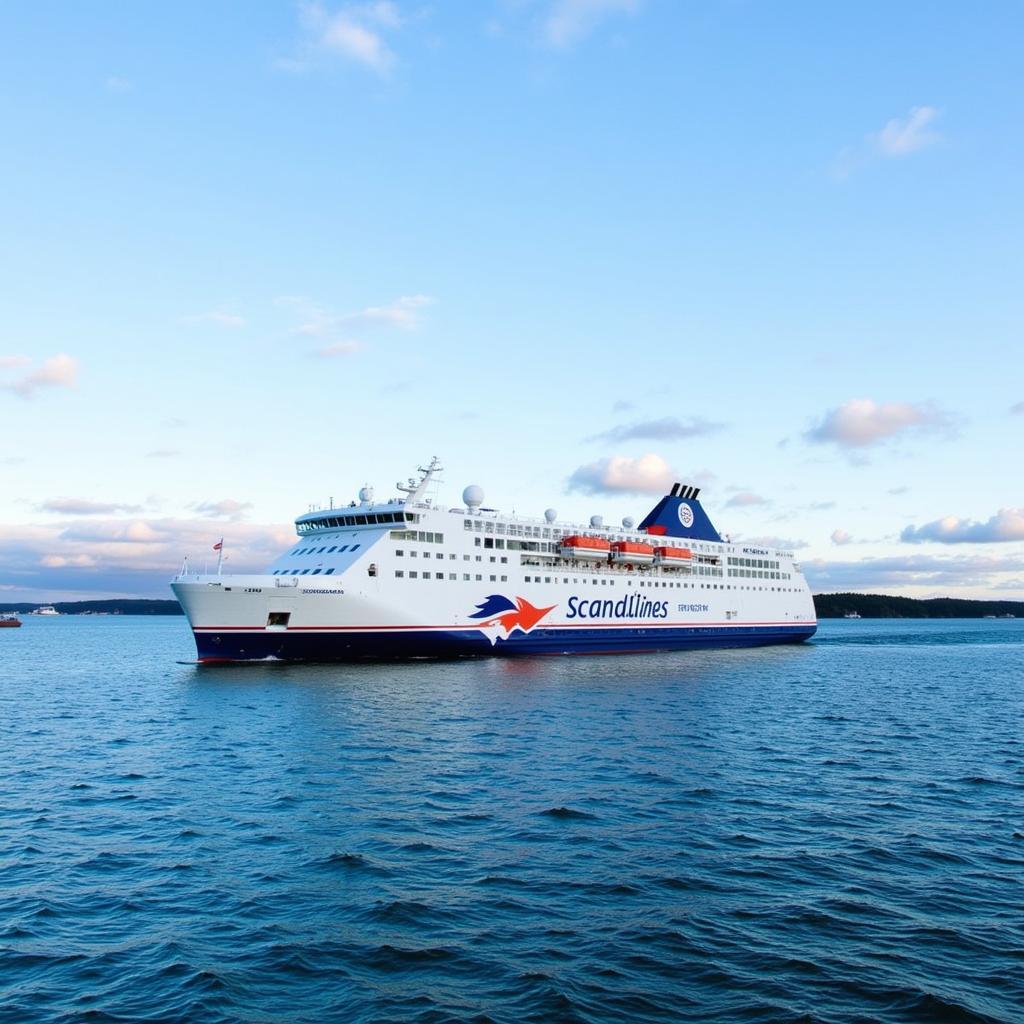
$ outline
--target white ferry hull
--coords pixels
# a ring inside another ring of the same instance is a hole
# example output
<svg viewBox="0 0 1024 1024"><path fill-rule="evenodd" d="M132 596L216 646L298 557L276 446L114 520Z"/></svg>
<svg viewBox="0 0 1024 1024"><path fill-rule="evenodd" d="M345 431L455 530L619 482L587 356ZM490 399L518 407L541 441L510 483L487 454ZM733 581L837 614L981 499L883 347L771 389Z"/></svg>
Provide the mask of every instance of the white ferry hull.
<svg viewBox="0 0 1024 1024"><path fill-rule="evenodd" d="M329 661L638 652L795 643L808 639L817 630L813 599L789 552L739 546L719 536L696 499L697 489L676 486L637 527L565 527L549 517L543 522L499 516L464 497L469 509L445 509L420 499L436 462L407 498L374 505L370 496L345 508L313 511L297 519L297 544L260 575L178 575L171 586L191 624L200 661ZM566 538L580 535L609 543L645 544L651 536L684 543L694 554L685 566L615 563L607 553L586 559L559 557Z"/></svg>
<svg viewBox="0 0 1024 1024"><path fill-rule="evenodd" d="M473 621L469 615L490 597L487 586L454 583L452 597L459 596L457 610L444 600L432 603L436 614L425 620L421 607L405 607L379 594L324 591L274 586L274 577L190 577L178 579L171 585L192 625L199 659L204 663L265 660L304 661L351 661L490 656L507 657L564 654L604 654L799 643L810 638L816 630L812 607L797 601L779 617L771 617L769 608L749 619L727 619L722 600L712 596L698 602L685 598L686 614L669 615L671 601L660 596L653 600L636 591L626 597L593 597L581 587L528 584L517 589L527 592L529 608L552 608L540 622L527 629ZM646 617L622 618L628 598ZM289 614L287 627L267 625L271 615Z"/></svg>

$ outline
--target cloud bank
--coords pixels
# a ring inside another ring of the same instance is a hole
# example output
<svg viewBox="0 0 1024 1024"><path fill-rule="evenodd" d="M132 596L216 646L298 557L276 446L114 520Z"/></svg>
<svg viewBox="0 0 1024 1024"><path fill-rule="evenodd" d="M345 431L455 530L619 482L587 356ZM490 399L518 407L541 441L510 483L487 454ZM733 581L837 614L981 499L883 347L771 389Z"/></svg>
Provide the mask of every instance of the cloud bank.
<svg viewBox="0 0 1024 1024"><path fill-rule="evenodd" d="M679 440L714 433L725 429L725 423L711 422L696 416L684 421L674 417L665 417L658 419L635 422L631 424L621 425L587 438L588 441L603 441L616 443L634 440L657 440L666 441Z"/></svg>
<svg viewBox="0 0 1024 1024"><path fill-rule="evenodd" d="M77 383L79 368L77 360L67 354L61 353L45 360L40 367L10 382L0 384L0 388L10 391L26 399L34 398L39 390L51 388L73 388ZM9 368L23 365L30 361L21 356L5 357L5 362L0 362L0 368Z"/></svg>
<svg viewBox="0 0 1024 1024"><path fill-rule="evenodd" d="M845 449L866 448L910 434L951 434L954 429L953 417L932 403L893 402L877 403L870 399L853 399L825 413L821 421L803 434L806 440L815 444L832 444Z"/></svg>
<svg viewBox="0 0 1024 1024"><path fill-rule="evenodd" d="M908 526L901 532L900 539L907 543L936 542L946 544L971 543L996 543L1024 540L1024 508L1004 508L984 522L950 516L927 523L919 527Z"/></svg>
<svg viewBox="0 0 1024 1024"><path fill-rule="evenodd" d="M636 458L621 456L610 456L579 467L569 477L567 491L594 495L623 494L666 494L676 480L681 479L664 459L653 452Z"/></svg>
<svg viewBox="0 0 1024 1024"><path fill-rule="evenodd" d="M639 0L555 0L543 21L542 30L544 41L553 48L568 48L589 34L602 22L615 15L632 14L640 7Z"/></svg>

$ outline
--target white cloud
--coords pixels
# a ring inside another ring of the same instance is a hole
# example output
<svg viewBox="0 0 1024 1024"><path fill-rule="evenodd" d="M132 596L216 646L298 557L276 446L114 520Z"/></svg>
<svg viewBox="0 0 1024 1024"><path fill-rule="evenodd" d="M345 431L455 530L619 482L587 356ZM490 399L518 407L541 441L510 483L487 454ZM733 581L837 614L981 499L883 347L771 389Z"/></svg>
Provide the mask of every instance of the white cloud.
<svg viewBox="0 0 1024 1024"><path fill-rule="evenodd" d="M27 399L32 398L41 389L57 387L72 388L77 382L79 368L77 360L66 354L59 354L45 360L39 368L12 382L0 386ZM24 365L23 361L8 365ZM22 357L8 357L20 360Z"/></svg>
<svg viewBox="0 0 1024 1024"><path fill-rule="evenodd" d="M1024 567L1024 557L993 558L980 556L944 556L912 555L872 558L849 562L831 562L819 559L801 563L812 590L819 592L858 591L910 587L983 587L987 589L999 586L1002 574L1020 572Z"/></svg>
<svg viewBox="0 0 1024 1024"><path fill-rule="evenodd" d="M28 365L31 361L29 357L24 355L11 355L9 356L0 356L0 369L6 369L15 368Z"/></svg>
<svg viewBox="0 0 1024 1024"><path fill-rule="evenodd" d="M849 532L840 528L836 528L831 535L831 541L835 544L841 546L847 545L853 542L853 537Z"/></svg>
<svg viewBox="0 0 1024 1024"><path fill-rule="evenodd" d="M715 433L725 428L725 424L706 420L699 417L691 417L685 422L675 417L664 417L659 419L635 422L631 424L616 426L602 433L591 436L586 440L618 442L633 440L660 440L665 441L678 440Z"/></svg>
<svg viewBox="0 0 1024 1024"><path fill-rule="evenodd" d="M650 453L636 458L621 456L610 456L579 467L569 477L567 490L590 494L667 494L673 483L681 478L660 455Z"/></svg>
<svg viewBox="0 0 1024 1024"><path fill-rule="evenodd" d="M941 112L933 107L924 105L912 107L906 117L889 119L880 131L866 135L859 145L846 148L838 155L834 168L837 177L844 178L875 160L901 158L927 148L942 139L933 127Z"/></svg>
<svg viewBox="0 0 1024 1024"><path fill-rule="evenodd" d="M601 22L614 15L635 13L639 6L639 0L554 0L543 21L542 30L544 41L554 48L565 48L574 44L594 30Z"/></svg>
<svg viewBox="0 0 1024 1024"><path fill-rule="evenodd" d="M743 508L760 506L764 506L770 504L769 500L757 494L750 491L741 491L730 498L726 503L726 507L737 508Z"/></svg>
<svg viewBox="0 0 1024 1024"><path fill-rule="evenodd" d="M252 508L252 504L247 502L240 502L234 499L227 498L214 502L209 501L195 504L191 507L202 516L209 518L226 518L234 520L242 518L247 509Z"/></svg>
<svg viewBox="0 0 1024 1024"><path fill-rule="evenodd" d="M940 136L929 127L939 117L939 112L936 108L928 106L912 107L906 118L891 118L879 133L869 137L877 150L888 156L903 156L920 150L939 141Z"/></svg>
<svg viewBox="0 0 1024 1024"><path fill-rule="evenodd" d="M78 597L101 596L132 596L171 597L167 582L187 554L193 556L193 565L201 569L205 558L215 565L216 556L211 547L224 534L227 559L232 571L260 572L296 539L293 526L232 523L227 526L206 520L184 519L137 519L129 521L97 518L68 525L0 525L0 587L9 595L7 600L59 600L59 594Z"/></svg>
<svg viewBox="0 0 1024 1024"><path fill-rule="evenodd" d="M908 526L901 532L900 539L908 543L935 542L947 544L966 543L996 543L1024 540L1024 508L1004 508L984 522L950 516L930 522L919 527Z"/></svg>
<svg viewBox="0 0 1024 1024"><path fill-rule="evenodd" d="M317 351L320 356L341 356L350 355L360 351L363 347L362 343L353 339L339 341L326 346Z"/></svg>
<svg viewBox="0 0 1024 1024"><path fill-rule="evenodd" d="M121 512L128 513L137 513L143 510L141 506L122 503L102 502L86 499L66 497L58 497L44 500L37 507L38 511L66 515L103 515Z"/></svg>
<svg viewBox="0 0 1024 1024"><path fill-rule="evenodd" d="M805 438L812 443L832 443L843 448L865 448L908 433L952 433L954 418L931 403L893 402L877 403L870 399L855 399L827 412L819 424L804 433Z"/></svg>
<svg viewBox="0 0 1024 1024"><path fill-rule="evenodd" d="M301 8L301 22L306 35L305 50L307 54L317 53L340 57L366 67L383 76L388 74L398 59L385 40L384 33L400 28L404 22L396 5L386 0L346 5L333 12L317 2L303 4ZM304 70L308 65L308 59L287 59L277 62L279 67L288 70Z"/></svg>
<svg viewBox="0 0 1024 1024"><path fill-rule="evenodd" d="M421 311L435 301L431 297L423 295L415 295L401 297L389 305L368 307L357 313L340 317L337 321L339 325L349 328L382 326L398 328L404 330L413 330L419 327L421 322Z"/></svg>
<svg viewBox="0 0 1024 1024"><path fill-rule="evenodd" d="M186 323L202 324L206 323L230 329L237 329L243 327L246 321L242 316L221 310L215 310L204 313L190 315L183 318Z"/></svg>
<svg viewBox="0 0 1024 1024"><path fill-rule="evenodd" d="M333 342L319 351L324 355L351 354L363 345L351 335L358 332L386 330L415 331L422 325L423 311L435 301L425 294L400 297L387 305L366 307L354 313L336 314L305 299L294 297L282 297L277 303L294 309L301 322L291 330L291 334Z"/></svg>

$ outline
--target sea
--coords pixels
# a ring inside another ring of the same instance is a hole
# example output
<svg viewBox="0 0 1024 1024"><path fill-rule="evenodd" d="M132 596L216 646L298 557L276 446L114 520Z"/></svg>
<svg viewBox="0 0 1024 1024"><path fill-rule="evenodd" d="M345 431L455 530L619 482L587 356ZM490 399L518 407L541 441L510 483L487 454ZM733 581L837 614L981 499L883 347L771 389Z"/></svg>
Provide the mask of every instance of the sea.
<svg viewBox="0 0 1024 1024"><path fill-rule="evenodd" d="M1024 620L823 621L813 642L787 647L605 657L461 661L351 666L262 664L199 668L184 618L27 616L20 630L0 630L0 1022L219 1022L986 1021L1024 1021Z"/></svg>

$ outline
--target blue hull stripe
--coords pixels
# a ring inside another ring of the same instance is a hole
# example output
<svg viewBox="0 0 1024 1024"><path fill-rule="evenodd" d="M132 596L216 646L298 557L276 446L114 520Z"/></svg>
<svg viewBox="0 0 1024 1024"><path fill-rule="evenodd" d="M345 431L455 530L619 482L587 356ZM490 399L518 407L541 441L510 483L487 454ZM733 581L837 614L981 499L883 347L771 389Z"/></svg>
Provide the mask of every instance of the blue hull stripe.
<svg viewBox="0 0 1024 1024"><path fill-rule="evenodd" d="M815 634L816 624L793 625L659 628L620 628L535 629L527 634L517 632L493 645L485 635L474 629L346 632L206 631L194 633L201 662L277 659L289 661L327 661L400 660L411 658L448 658L466 656L518 656L616 653L755 646L803 642Z"/></svg>

